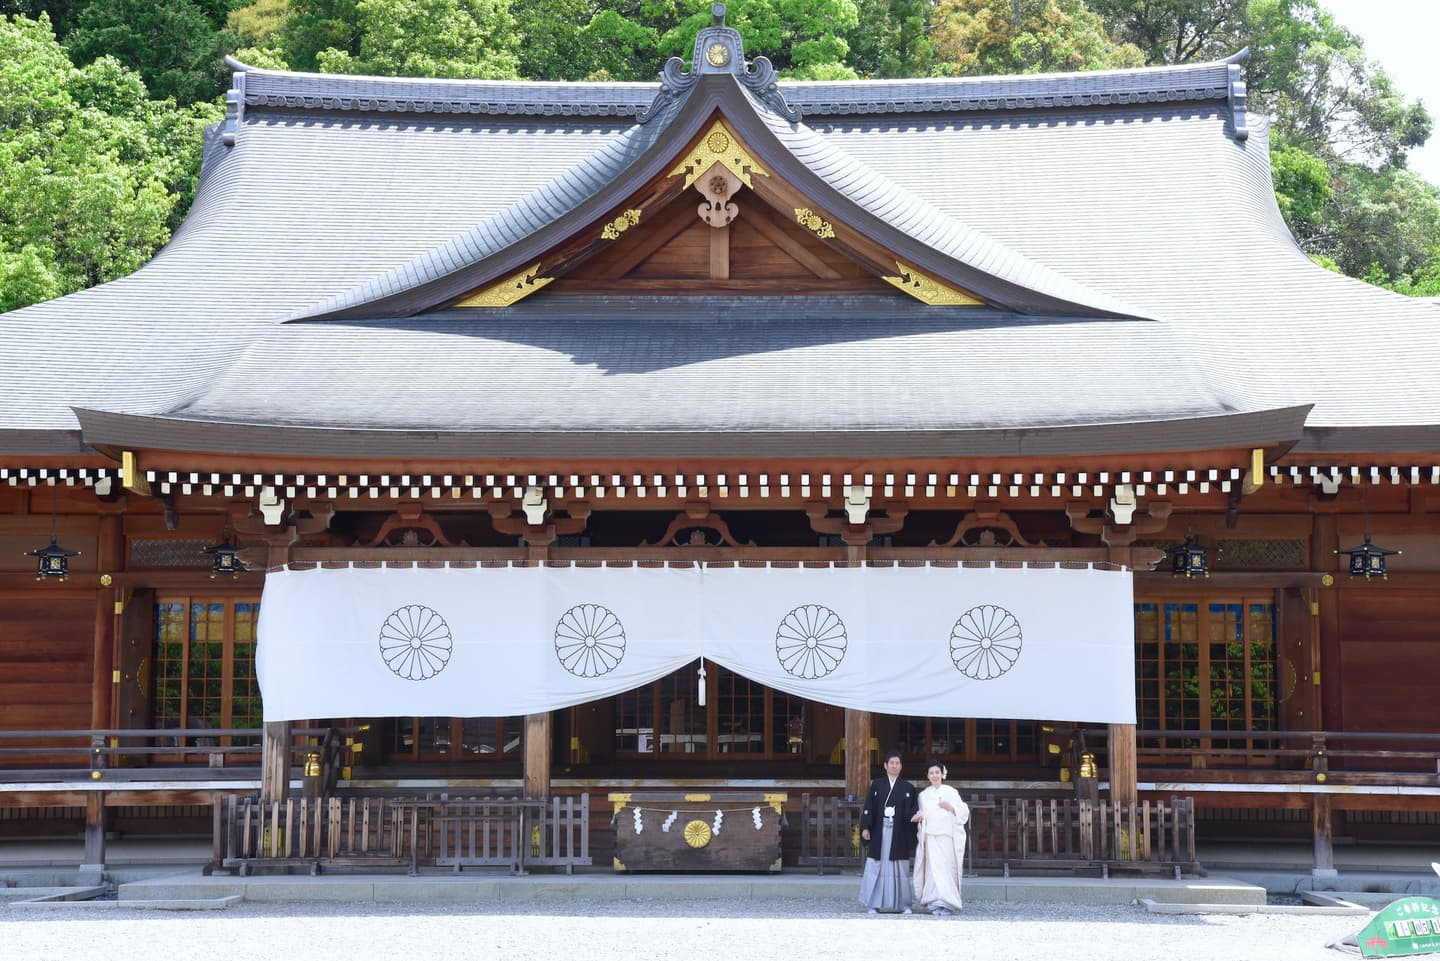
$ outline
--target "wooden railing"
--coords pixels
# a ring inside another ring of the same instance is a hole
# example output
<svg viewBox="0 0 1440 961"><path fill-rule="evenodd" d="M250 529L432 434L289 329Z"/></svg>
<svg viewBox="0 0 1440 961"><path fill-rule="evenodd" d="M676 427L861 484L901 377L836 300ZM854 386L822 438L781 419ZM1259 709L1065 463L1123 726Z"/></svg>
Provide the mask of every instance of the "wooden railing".
<svg viewBox="0 0 1440 961"><path fill-rule="evenodd" d="M203 729L153 728L149 729L0 731L0 772L22 766L32 758L42 770L89 772L148 764L156 758L184 764L197 760L204 761L212 768L223 768L238 761L253 764L259 764L259 729ZM318 729L304 733L319 735L326 732Z"/></svg>
<svg viewBox="0 0 1440 961"><path fill-rule="evenodd" d="M226 798L220 826L222 843L219 867L238 870L243 876L257 867L307 867L315 874L326 864L410 866L412 873L417 862L420 840L419 803L384 798L294 798L265 804L257 797L232 797Z"/></svg>
<svg viewBox="0 0 1440 961"><path fill-rule="evenodd" d="M1117 867L1168 870L1193 873L1199 868L1196 862L1194 802L1189 798L1172 798L1168 803L1147 801L1116 804L1105 797L1095 802L1073 798L978 797L971 803L971 864L981 866L999 867L1007 873L1012 868L1100 867L1102 875Z"/></svg>
<svg viewBox="0 0 1440 961"><path fill-rule="evenodd" d="M1139 768L1182 769L1194 772L1245 771L1247 780L1266 781L1311 780L1317 772L1363 782L1410 783L1434 783L1440 775L1440 733L1337 732L1311 731L1138 730L1137 735L1137 757Z"/></svg>
<svg viewBox="0 0 1440 961"><path fill-rule="evenodd" d="M452 866L456 871L472 866L503 867L518 874L533 866L573 867L590 864L588 796L544 799L491 797L475 798L398 798L370 797L294 798L262 804L258 797L227 798L220 823L215 866L247 873L255 869L302 867L316 873L328 866L373 867L407 866L412 874L422 865Z"/></svg>
<svg viewBox="0 0 1440 961"><path fill-rule="evenodd" d="M978 795L970 801L969 860L971 867L1000 868L1006 875L1013 869L1097 870L1103 875L1119 868L1194 874L1199 868L1195 855L1194 804L1190 798L1117 805L1106 799L1094 802L1072 798L1037 798ZM800 865L815 865L821 874L827 866L861 865L865 856L859 835L860 806L839 797L802 795Z"/></svg>

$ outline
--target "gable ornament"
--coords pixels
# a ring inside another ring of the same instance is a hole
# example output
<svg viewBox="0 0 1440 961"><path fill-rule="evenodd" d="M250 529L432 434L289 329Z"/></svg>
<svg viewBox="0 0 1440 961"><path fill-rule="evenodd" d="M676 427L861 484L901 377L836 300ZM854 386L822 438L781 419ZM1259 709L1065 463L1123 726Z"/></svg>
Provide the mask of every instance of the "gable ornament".
<svg viewBox="0 0 1440 961"><path fill-rule="evenodd" d="M949 286L922 274L901 262L895 261L899 276L882 276L883 280L913 297L931 306L982 306L984 302L967 291Z"/></svg>
<svg viewBox="0 0 1440 961"><path fill-rule="evenodd" d="M455 307L498 308L508 307L535 292L551 282L555 278L539 276L540 262L536 262L528 268L456 303Z"/></svg>

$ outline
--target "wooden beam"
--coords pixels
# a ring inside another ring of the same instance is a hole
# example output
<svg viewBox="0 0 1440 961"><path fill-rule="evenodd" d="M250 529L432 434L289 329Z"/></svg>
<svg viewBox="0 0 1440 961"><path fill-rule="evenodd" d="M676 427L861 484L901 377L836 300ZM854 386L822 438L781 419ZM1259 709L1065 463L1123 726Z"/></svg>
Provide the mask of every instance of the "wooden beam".
<svg viewBox="0 0 1440 961"><path fill-rule="evenodd" d="M849 797L863 800L871 780L870 745L872 725L870 712L845 709L845 771L846 793Z"/></svg>
<svg viewBox="0 0 1440 961"><path fill-rule="evenodd" d="M784 232L780 227L770 220L768 213L769 207L760 209L753 205L746 218L746 222L785 253L819 278L834 280L840 280L842 275L816 255Z"/></svg>
<svg viewBox="0 0 1440 961"><path fill-rule="evenodd" d="M1317 877L1333 877L1337 874L1334 864L1332 826L1331 797L1326 794L1317 794L1312 796L1311 804L1314 852L1314 865L1312 873Z"/></svg>
<svg viewBox="0 0 1440 961"><path fill-rule="evenodd" d="M288 793L290 779L291 753L290 749L291 735L291 724L287 721L275 722L265 722L263 730L261 777L261 804L284 799Z"/></svg>
<svg viewBox="0 0 1440 961"><path fill-rule="evenodd" d="M1325 730L1344 731L1340 662L1339 596L1335 590L1323 587L1318 592L1318 649L1314 658L1314 674L1320 681L1318 712L1315 725ZM1332 515L1318 515L1313 518L1311 541L1311 567L1318 571L1334 570L1337 566L1334 552L1339 546L1336 517ZM1297 683L1308 679L1300 678Z"/></svg>
<svg viewBox="0 0 1440 961"><path fill-rule="evenodd" d="M104 586L103 577L96 593L93 645L91 724L97 729L115 726L114 705L115 686L114 672L118 665L116 657L116 626L120 612L116 599L120 593ZM122 536L122 519L119 515L100 516L98 523L97 566L102 571L115 570L124 565L124 540Z"/></svg>
<svg viewBox="0 0 1440 961"><path fill-rule="evenodd" d="M1137 801L1138 772L1136 744L1136 726L1132 724L1110 724L1109 731L1110 798L1116 804L1127 804Z"/></svg>
<svg viewBox="0 0 1440 961"><path fill-rule="evenodd" d="M709 271L711 280L728 280L730 276L730 241L731 237L730 224L717 228L713 228L710 232L710 256Z"/></svg>
<svg viewBox="0 0 1440 961"><path fill-rule="evenodd" d="M82 870L103 870L105 862L105 846L108 815L105 804L104 792L95 791L89 794L86 799L85 843Z"/></svg>
<svg viewBox="0 0 1440 961"><path fill-rule="evenodd" d="M525 734L523 742L525 778L525 796L533 798L548 798L551 790L550 777L552 762L552 713L544 713L525 715Z"/></svg>

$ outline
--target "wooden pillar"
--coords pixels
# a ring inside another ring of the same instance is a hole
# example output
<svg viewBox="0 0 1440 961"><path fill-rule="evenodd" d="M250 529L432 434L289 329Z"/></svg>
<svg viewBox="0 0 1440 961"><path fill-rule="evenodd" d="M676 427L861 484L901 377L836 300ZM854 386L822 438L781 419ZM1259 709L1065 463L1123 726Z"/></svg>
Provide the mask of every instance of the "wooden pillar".
<svg viewBox="0 0 1440 961"><path fill-rule="evenodd" d="M87 794L84 840L84 854L80 872L86 874L103 872L105 861L105 848L107 821L107 809L105 805L105 791L94 791Z"/></svg>
<svg viewBox="0 0 1440 961"><path fill-rule="evenodd" d="M265 722L263 726L261 783L261 803L284 799L288 793L290 778L291 760L290 755L291 725L289 721Z"/></svg>
<svg viewBox="0 0 1440 961"><path fill-rule="evenodd" d="M1120 804L1134 803L1138 798L1138 779L1136 737L1136 726L1132 724L1110 724L1109 729L1109 756L1110 796L1113 803Z"/></svg>
<svg viewBox="0 0 1440 961"><path fill-rule="evenodd" d="M122 592L103 585L96 595L93 643L91 729L113 728L117 726L114 706L116 678L116 622L119 612L117 601ZM123 538L121 534L122 519L117 515L111 514L98 517L97 568L103 576L123 567Z"/></svg>
<svg viewBox="0 0 1440 961"><path fill-rule="evenodd" d="M1313 794L1311 798L1312 822L1314 845L1314 866L1311 873L1315 877L1336 877L1338 873L1334 866L1331 799L1328 794Z"/></svg>
<svg viewBox="0 0 1440 961"><path fill-rule="evenodd" d="M870 750L871 730L871 712L845 709L845 768L846 794L857 799L864 797L871 779Z"/></svg>
<svg viewBox="0 0 1440 961"><path fill-rule="evenodd" d="M1318 649L1314 658L1311 684L1319 678L1319 702L1310 728L1314 730L1340 731L1344 729L1342 709L1340 664L1339 595L1334 588L1323 588L1318 591ZM1315 514L1312 523L1311 550L1311 566L1313 570L1331 572L1336 570L1335 550L1339 547L1336 515L1331 514Z"/></svg>
<svg viewBox="0 0 1440 961"><path fill-rule="evenodd" d="M550 793L550 775L552 763L552 713L546 712L525 716L525 734L523 742L525 779L525 796L535 798L548 798Z"/></svg>

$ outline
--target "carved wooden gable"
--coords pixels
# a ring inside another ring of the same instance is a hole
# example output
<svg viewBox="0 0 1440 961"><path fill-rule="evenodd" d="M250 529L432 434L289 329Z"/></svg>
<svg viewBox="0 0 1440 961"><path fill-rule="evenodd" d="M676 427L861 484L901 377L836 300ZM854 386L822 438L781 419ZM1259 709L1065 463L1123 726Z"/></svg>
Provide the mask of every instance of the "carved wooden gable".
<svg viewBox="0 0 1440 961"><path fill-rule="evenodd" d="M454 304L460 307L504 307L543 289L549 295L601 293L879 293L898 289L932 305L975 305L984 303L976 296L918 273L862 232L847 227L769 170L718 115L652 183L611 210L604 218L554 246L532 267L471 292Z"/></svg>

